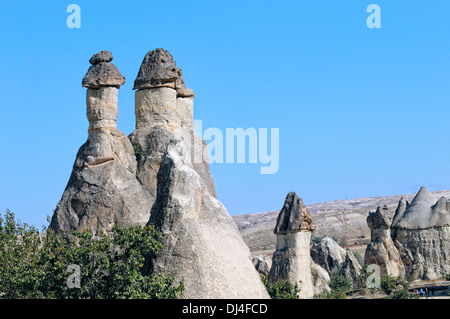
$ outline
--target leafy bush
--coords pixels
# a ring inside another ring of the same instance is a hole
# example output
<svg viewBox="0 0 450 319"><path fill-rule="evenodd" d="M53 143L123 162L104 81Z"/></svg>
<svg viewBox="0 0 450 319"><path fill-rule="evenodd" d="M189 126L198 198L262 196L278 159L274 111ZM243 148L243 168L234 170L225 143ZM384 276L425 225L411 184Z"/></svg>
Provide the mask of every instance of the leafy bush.
<svg viewBox="0 0 450 319"><path fill-rule="evenodd" d="M389 295L395 290L398 285L398 279L395 277L387 275L383 275L381 278L380 285L381 290L386 294Z"/></svg>
<svg viewBox="0 0 450 319"><path fill-rule="evenodd" d="M416 298L414 294L410 293L408 289L410 284L409 282L402 278L390 276L386 274L381 277L380 288L384 293L388 295L386 299L412 299Z"/></svg>
<svg viewBox="0 0 450 319"><path fill-rule="evenodd" d="M450 273L449 273L444 276L445 280L450 281Z"/></svg>
<svg viewBox="0 0 450 319"><path fill-rule="evenodd" d="M416 296L408 291L408 289L402 288L404 289L397 290L387 297L387 299L416 299Z"/></svg>
<svg viewBox="0 0 450 319"><path fill-rule="evenodd" d="M271 284L268 283L268 276L261 276L263 282L268 292L269 296L273 299L299 299L299 294L300 290L297 284L293 285L288 281L279 281L275 283Z"/></svg>
<svg viewBox="0 0 450 319"><path fill-rule="evenodd" d="M4 220L0 213L0 297L5 298L140 298L175 298L183 296L184 287L182 282L176 285L174 278L156 274L148 275L149 263L146 257L159 251L162 247L158 239L160 235L153 227L134 226L128 228L114 227L111 235L100 234L96 239L89 231L75 232L70 240L63 240L54 234L52 230L43 229L42 234L33 226L16 221L13 213L7 210ZM79 276L80 286L69 288L68 283L73 273L70 265L80 270Z"/></svg>

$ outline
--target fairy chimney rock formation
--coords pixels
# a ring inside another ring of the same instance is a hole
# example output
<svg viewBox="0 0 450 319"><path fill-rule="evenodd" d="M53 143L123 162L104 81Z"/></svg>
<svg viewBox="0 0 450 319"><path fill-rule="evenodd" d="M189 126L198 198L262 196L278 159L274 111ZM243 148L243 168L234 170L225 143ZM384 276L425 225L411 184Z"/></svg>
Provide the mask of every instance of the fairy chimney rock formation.
<svg viewBox="0 0 450 319"><path fill-rule="evenodd" d="M157 49L148 52L144 58L136 79L134 83L135 97L136 130L129 137L137 152L138 169L137 177L150 193L155 201L157 189L157 175L165 152L174 133L181 132L184 143L190 145L187 160L191 161L193 167L206 183L207 191L216 198L215 186L210 174L206 143L203 139L194 133L193 116L193 106L194 92L186 87L181 71L177 66L171 54L163 49Z"/></svg>
<svg viewBox="0 0 450 319"><path fill-rule="evenodd" d="M151 271L168 275L174 275L176 280L184 280L185 298L268 298L267 292L256 269L252 263L249 250L242 238L236 225L224 206L217 200L207 158L202 152L206 149L206 143L198 136L194 135L193 116L193 91L186 88L182 75L170 53L160 48L148 52L143 61L134 85L135 95L136 129L129 137L137 153L137 177L151 195L153 203L148 223L162 233L161 240L163 247L151 260ZM196 157L200 151L200 161Z"/></svg>
<svg viewBox="0 0 450 319"><path fill-rule="evenodd" d="M137 224L145 225L149 217L151 204L148 199L149 195L136 178L136 161L131 143L123 132L117 129L116 124L118 113L118 90L125 80L116 67L110 63L113 58L109 51L102 51L92 56L90 61L92 65L81 83L83 87L87 87L86 98L86 112L89 123L88 138L78 151L70 178L62 197L57 206L50 225L56 232L67 236L74 230L90 229L93 234L110 231L115 224L125 226Z"/></svg>
<svg viewBox="0 0 450 319"><path fill-rule="evenodd" d="M443 196L437 201L425 187L422 187L410 204L404 201L400 201L393 219L391 227L392 231L392 237L405 267L407 278L423 280L432 280L440 278L450 272L450 202Z"/></svg>
<svg viewBox="0 0 450 319"><path fill-rule="evenodd" d="M289 281L292 285L297 284L301 290L299 294L301 298L311 298L314 292L311 271L310 242L312 233L315 229L315 225L310 213L295 192L291 192L286 197L283 207L279 213L274 231L277 237L276 251L273 256L271 269L269 275L269 283L274 283L278 281Z"/></svg>
<svg viewBox="0 0 450 319"><path fill-rule="evenodd" d="M387 206L378 206L376 212L370 212L366 222L371 230L371 241L366 249L365 256L365 261L366 265L375 264L380 267L380 272L383 276L385 274L392 276L401 277L405 277L405 270L398 251L391 238L390 227L391 222L388 217L389 213L389 210Z"/></svg>

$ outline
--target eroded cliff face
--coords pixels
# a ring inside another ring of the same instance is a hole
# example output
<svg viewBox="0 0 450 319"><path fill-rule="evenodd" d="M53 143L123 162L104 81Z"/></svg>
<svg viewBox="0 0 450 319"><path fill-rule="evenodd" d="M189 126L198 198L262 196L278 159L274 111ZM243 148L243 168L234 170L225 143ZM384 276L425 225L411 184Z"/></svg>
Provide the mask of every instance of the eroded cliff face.
<svg viewBox="0 0 450 319"><path fill-rule="evenodd" d="M112 57L111 52L103 51L94 55L90 60L92 64L83 80L82 85L87 88L86 97L87 108L86 112L89 123L88 136L87 140L78 151L70 178L65 190L52 218L50 227L60 234L67 236L74 230L90 229L93 234L110 231L114 225L129 226L137 224L145 225L150 216L150 209L151 203L149 194L136 178L137 165L132 145L126 135L116 127L118 112L118 88L126 81L115 66L111 63Z"/></svg>
<svg viewBox="0 0 450 319"><path fill-rule="evenodd" d="M405 267L407 277L411 279L432 280L442 278L445 274L450 273L450 205L447 199L442 197L436 202L435 198L423 187L422 187L411 203L400 201L391 226L392 232L392 237Z"/></svg>

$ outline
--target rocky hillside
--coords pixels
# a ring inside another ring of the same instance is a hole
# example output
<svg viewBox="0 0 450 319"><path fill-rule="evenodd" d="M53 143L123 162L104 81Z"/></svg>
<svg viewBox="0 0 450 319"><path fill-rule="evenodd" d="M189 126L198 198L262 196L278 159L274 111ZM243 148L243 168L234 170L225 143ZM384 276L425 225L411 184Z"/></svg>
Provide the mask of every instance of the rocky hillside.
<svg viewBox="0 0 450 319"><path fill-rule="evenodd" d="M401 197L410 202L414 198L415 194L403 195L343 200L307 205L308 210L310 211L316 224L316 230L313 236L318 237L326 235L337 237L339 243L343 246L358 246L362 252L365 246L370 242L370 230L367 225L366 219L370 211L375 211L378 205L388 205L391 219ZM269 253L275 249L276 238L273 232L279 211L266 212L238 215L233 216L233 217L242 235L244 240L254 254ZM444 190L430 193L438 200L442 196L450 199L450 190Z"/></svg>

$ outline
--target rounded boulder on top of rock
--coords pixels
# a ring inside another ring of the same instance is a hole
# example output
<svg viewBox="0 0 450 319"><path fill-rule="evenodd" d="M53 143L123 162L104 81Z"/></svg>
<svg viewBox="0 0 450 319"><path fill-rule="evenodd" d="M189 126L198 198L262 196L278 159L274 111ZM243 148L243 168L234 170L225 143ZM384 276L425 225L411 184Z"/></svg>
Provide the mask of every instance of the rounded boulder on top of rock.
<svg viewBox="0 0 450 319"><path fill-rule="evenodd" d="M82 86L88 88L97 89L101 87L114 87L118 88L125 83L125 79L114 64L110 63L113 59L112 54L108 51L102 51L93 55L90 59L91 66L88 70L85 76L82 81Z"/></svg>
<svg viewBox="0 0 450 319"><path fill-rule="evenodd" d="M112 53L110 51L104 50L95 54L90 58L89 62L93 65L97 64L101 62L111 62L113 59Z"/></svg>

